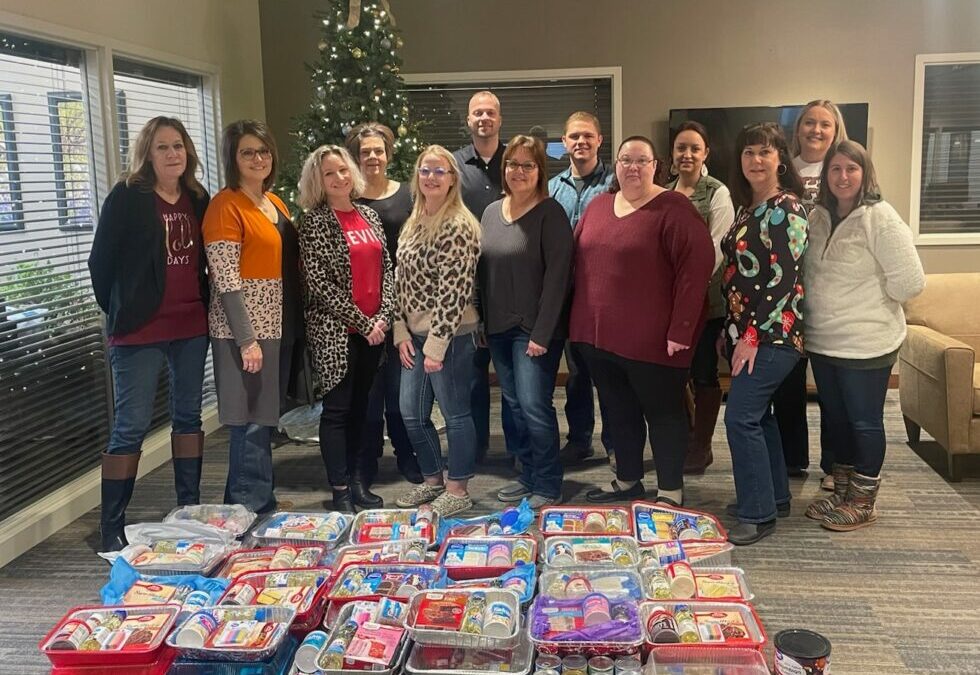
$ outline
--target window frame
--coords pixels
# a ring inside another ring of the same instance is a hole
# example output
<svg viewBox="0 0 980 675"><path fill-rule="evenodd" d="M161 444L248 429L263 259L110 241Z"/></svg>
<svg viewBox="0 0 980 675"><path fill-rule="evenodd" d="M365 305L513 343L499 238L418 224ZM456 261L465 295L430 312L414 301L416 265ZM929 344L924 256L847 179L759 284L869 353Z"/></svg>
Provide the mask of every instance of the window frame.
<svg viewBox="0 0 980 675"><path fill-rule="evenodd" d="M93 172L89 172L89 191L88 206L91 216L86 222L84 218L79 223L76 216L72 214L72 210L78 208L70 203L67 174L61 117L60 105L64 103L79 103L82 107L82 116L86 114L85 101L82 91L48 91L47 97L49 116L49 125L52 142L52 155L54 167L55 187L58 215L59 229L66 232L92 231L95 227L97 210L93 205L94 200L91 187ZM95 166L93 148L86 147L84 149L91 167Z"/></svg>
<svg viewBox="0 0 980 675"><path fill-rule="evenodd" d="M25 227L23 208L21 179L17 153L17 142L14 130L14 120L12 100L12 95L8 93L0 93L0 122L2 122L2 129L6 169L6 181L10 187L9 192L12 197L14 205L12 212L14 218L12 223L6 223L0 220L0 233L24 231Z"/></svg>
<svg viewBox="0 0 980 675"><path fill-rule="evenodd" d="M448 72L430 73L402 73L403 80L407 85L448 84L468 84L476 82L516 83L541 80L577 80L595 78L609 78L611 83L611 111L612 129L604 136L614 149L618 147L622 138L622 68L618 66L603 67L493 71Z"/></svg>
<svg viewBox="0 0 980 675"><path fill-rule="evenodd" d="M929 66L967 64L980 66L980 52L964 52L962 53L920 54L916 56L914 86L912 131L911 176L909 214L909 224L912 230L914 243L921 246L971 246L980 245L980 232L957 233L953 232L920 232L920 221L921 197L923 187L922 156L925 80L926 70Z"/></svg>

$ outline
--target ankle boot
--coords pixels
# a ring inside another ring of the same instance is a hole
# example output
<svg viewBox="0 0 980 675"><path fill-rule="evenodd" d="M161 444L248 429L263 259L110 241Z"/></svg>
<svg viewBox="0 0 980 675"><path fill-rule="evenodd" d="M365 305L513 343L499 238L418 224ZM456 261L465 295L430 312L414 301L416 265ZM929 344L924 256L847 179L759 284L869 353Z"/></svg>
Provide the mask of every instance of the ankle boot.
<svg viewBox="0 0 980 675"><path fill-rule="evenodd" d="M865 476L854 472L851 476L845 501L827 514L821 524L824 528L836 531L851 531L871 525L877 521L876 500L882 478Z"/></svg>
<svg viewBox="0 0 980 675"><path fill-rule="evenodd" d="M404 451L400 453L396 452L396 460L399 473L409 482L413 484L421 484L424 480L422 473L415 454L411 452Z"/></svg>
<svg viewBox="0 0 980 675"><path fill-rule="evenodd" d="M700 387L695 387L694 400L694 425L689 434L687 451L683 472L689 475L699 475L704 473L706 468L713 463L713 456L711 443L719 412L722 395L720 387Z"/></svg>
<svg viewBox="0 0 980 675"><path fill-rule="evenodd" d="M102 499L100 524L102 552L119 551L128 544L125 535L125 512L132 496L141 453L123 454L114 454L102 453L102 472L101 491Z"/></svg>
<svg viewBox="0 0 980 675"><path fill-rule="evenodd" d="M806 517L816 520L821 521L832 511L843 503L846 498L850 479L854 466L835 463L832 468L832 475L834 482L834 493L827 497L816 500L809 505L805 513Z"/></svg>
<svg viewBox="0 0 980 675"><path fill-rule="evenodd" d="M360 507L368 509L374 509L383 508L384 503L381 497L371 492L365 484L360 474L349 481L349 488L354 505Z"/></svg>
<svg viewBox="0 0 980 675"><path fill-rule="evenodd" d="M179 506L200 504L200 483L203 455L204 433L200 431L194 433L180 434L172 433L171 438L173 464L177 504Z"/></svg>
<svg viewBox="0 0 980 675"><path fill-rule="evenodd" d="M355 510L351 495L351 491L347 488L343 489L338 489L334 488L332 491L333 502L332 503L332 510L347 513L354 513Z"/></svg>

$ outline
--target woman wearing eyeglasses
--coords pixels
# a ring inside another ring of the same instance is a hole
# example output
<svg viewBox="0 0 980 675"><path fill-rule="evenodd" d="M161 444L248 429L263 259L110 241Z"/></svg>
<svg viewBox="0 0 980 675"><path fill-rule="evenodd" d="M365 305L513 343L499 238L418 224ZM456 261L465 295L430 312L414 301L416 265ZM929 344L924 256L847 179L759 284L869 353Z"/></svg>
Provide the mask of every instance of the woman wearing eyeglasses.
<svg viewBox="0 0 980 675"><path fill-rule="evenodd" d="M396 279L397 310L393 337L404 369L401 381L400 405L403 418L425 480L397 499L397 505L405 509L432 501L433 509L445 518L466 511L474 504L468 492L468 481L474 474L476 458L476 432L470 406L471 387L474 376L475 335L480 320L473 302L475 274L480 251L480 225L461 201L458 167L451 153L441 146L431 145L419 155L410 186L415 206L399 237ZM448 471L444 480L439 436L431 420L433 400L437 400L447 428Z"/></svg>
<svg viewBox="0 0 980 675"><path fill-rule="evenodd" d="M529 498L532 509L560 503L563 472L559 457L559 433L553 393L567 327L566 308L574 244L571 226L562 205L548 196L547 165L543 143L534 137L518 135L509 142L503 154L505 198L489 205L482 217L481 253L478 271L482 318L494 367L500 383L503 403L510 408L516 429L505 428L507 446L521 462L521 477L497 492L499 500L509 502Z"/></svg>
<svg viewBox="0 0 980 675"><path fill-rule="evenodd" d="M713 242L697 210L683 194L658 186L654 181L659 164L652 141L643 136L627 138L617 151L615 192L597 196L588 206L576 230L576 252L570 330L571 344L583 354L600 396L607 403L617 459L616 477L608 490L594 489L586 494L586 500L599 503L643 498L643 457L647 425L650 430L658 481L657 500L670 505L683 505L683 472L688 430L683 394L696 340L704 325L706 292L714 264Z"/></svg>
<svg viewBox="0 0 980 675"><path fill-rule="evenodd" d="M223 132L222 157L226 172L226 186L211 202L204 219L203 235L210 273L211 291L209 318L220 421L230 429L229 467L224 497L226 503L241 504L260 514L276 510L271 449L271 431L278 423L282 401L288 382L294 342L303 335L298 237L283 201L269 191L274 183L278 159L275 141L266 124L251 119L231 123Z"/></svg>
<svg viewBox="0 0 980 675"><path fill-rule="evenodd" d="M323 400L319 431L320 449L332 491L334 510L353 511L354 507L381 508L384 500L369 491L363 474L376 463L376 457L362 451L362 437L369 394L383 354L385 334L393 318L394 282L382 224L375 210L352 202L366 187L356 163L345 148L327 144L314 150L304 163L299 184L299 205L306 210L300 232L301 258L306 277L306 307L307 337Z"/></svg>

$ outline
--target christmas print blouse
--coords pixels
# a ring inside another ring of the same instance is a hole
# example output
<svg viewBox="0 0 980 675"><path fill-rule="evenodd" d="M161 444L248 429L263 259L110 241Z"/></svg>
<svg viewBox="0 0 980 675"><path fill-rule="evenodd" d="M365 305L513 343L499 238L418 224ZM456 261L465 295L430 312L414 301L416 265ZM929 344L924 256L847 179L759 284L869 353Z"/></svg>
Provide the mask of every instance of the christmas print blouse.
<svg viewBox="0 0 980 675"><path fill-rule="evenodd" d="M725 327L726 342L732 347L740 339L754 346L763 343L791 346L802 353L804 349L802 303L804 296L802 268L808 241L806 212L795 195L782 191L769 200L751 208L740 208L732 226L720 244L726 259L722 286L727 309Z"/></svg>

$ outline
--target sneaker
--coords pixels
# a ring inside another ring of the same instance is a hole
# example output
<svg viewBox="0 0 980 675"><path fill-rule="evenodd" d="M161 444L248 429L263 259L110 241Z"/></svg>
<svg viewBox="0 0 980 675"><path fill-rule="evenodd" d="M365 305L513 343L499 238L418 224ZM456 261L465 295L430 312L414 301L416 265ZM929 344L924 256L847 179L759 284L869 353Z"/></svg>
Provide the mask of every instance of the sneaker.
<svg viewBox="0 0 980 675"><path fill-rule="evenodd" d="M832 474L828 474L821 479L820 488L827 491L834 491L835 487L834 478Z"/></svg>
<svg viewBox="0 0 980 675"><path fill-rule="evenodd" d="M431 502L432 509L443 519L455 516L472 508L474 504L469 495L463 496L458 496L445 491Z"/></svg>
<svg viewBox="0 0 980 675"><path fill-rule="evenodd" d="M772 520L764 523L754 523L740 522L728 531L728 541L737 546L741 546L753 544L770 535L774 532L776 525L776 521Z"/></svg>
<svg viewBox="0 0 980 675"><path fill-rule="evenodd" d="M560 505L563 501L561 496L555 497L553 498L535 494L533 494L528 501L529 506L533 509L539 509L544 507Z"/></svg>
<svg viewBox="0 0 980 675"><path fill-rule="evenodd" d="M431 502L441 495L445 490L444 485L431 485L424 482L415 486L396 500L396 505L401 508L410 508Z"/></svg>
<svg viewBox="0 0 980 675"><path fill-rule="evenodd" d="M497 500L504 502L517 502L532 496L532 491L519 481L512 481L506 485L497 492Z"/></svg>

